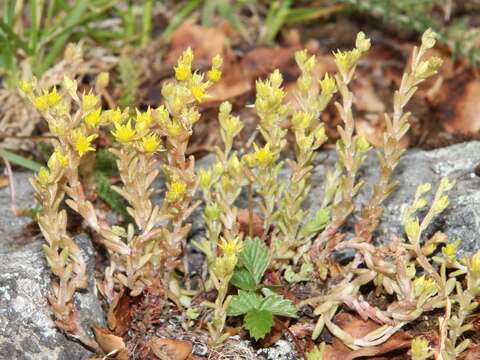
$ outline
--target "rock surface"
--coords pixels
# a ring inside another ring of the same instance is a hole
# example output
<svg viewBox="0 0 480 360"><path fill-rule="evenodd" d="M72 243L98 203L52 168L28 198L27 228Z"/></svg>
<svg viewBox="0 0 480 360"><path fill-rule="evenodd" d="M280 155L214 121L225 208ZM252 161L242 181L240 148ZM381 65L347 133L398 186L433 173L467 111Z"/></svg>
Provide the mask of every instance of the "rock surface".
<svg viewBox="0 0 480 360"><path fill-rule="evenodd" d="M394 174L394 178L401 183L395 192L385 201L382 222L376 235L376 242L388 241L394 235L403 236L403 227L401 221L402 212L406 205L412 202L417 186L422 183L428 182L432 184L431 199L441 178L446 176L451 180L456 181L456 185L449 193L450 204L444 213L437 218L427 231L429 234L438 231L446 232L450 241L461 238L460 254L470 254L480 248L480 177L475 174L475 167L480 164L480 142L470 142L430 151L410 150L404 154ZM378 160L372 151L358 174L365 183L356 200L356 209L360 209L368 200L378 176ZM322 184L327 165L332 166L335 160L334 152L324 155L319 155L314 172L312 189L309 199L309 205L312 210L317 209L323 197L323 187L317 184ZM349 222L354 224L355 217Z"/></svg>
<svg viewBox="0 0 480 360"><path fill-rule="evenodd" d="M50 311L46 298L49 293L50 273L42 251L42 236L33 236L27 225L32 221L25 217L15 217L10 208L10 199L8 189L0 189L0 256L2 260L0 264L0 359L43 360L63 359L68 360L82 360L90 357L91 353L78 344L69 340L61 333L57 329L51 317ZM91 277L88 291L77 295L76 300L82 322L86 325L96 322L103 322L103 312L94 291L94 283ZM15 180L18 206L28 208L34 205L33 194L28 182L28 178L32 174L16 173ZM83 251L87 266L87 273L94 274L94 250L90 240L86 235L76 237L77 243Z"/></svg>
<svg viewBox="0 0 480 360"><path fill-rule="evenodd" d="M8 188L2 188L0 192L0 253L2 260L0 264L0 359L65 359L74 360L87 358L90 354L79 345L67 339L56 329L52 320L46 299L49 289L50 273L43 256L41 248L42 242L41 236L34 236L28 230L29 219L15 217L10 210L10 198ZM378 232L377 241L387 240L393 235L402 235L403 231L400 218L401 212L405 205L411 201L417 185L424 182L431 182L435 188L442 176L447 176L458 183L450 193L450 206L431 227L430 232L441 230L447 233L450 239L462 238L461 252L470 253L480 248L480 178L475 173L475 168L480 162L480 142L472 142L432 151L423 151L411 150L405 154L394 175L400 182L400 186L385 204L385 211L382 224ZM335 156L333 152L323 152L317 157L313 180L314 184L307 204L314 212L321 203L323 190L322 186L326 168L334 164ZM90 291L79 295L77 299L81 314L85 323L102 322L103 313L99 302L94 294L92 278ZM373 151L362 168L360 175L365 182L365 186L357 197L357 206L366 203L378 173L378 164ZM16 173L15 177L18 207L32 207L34 203L33 195L27 180L30 174L26 173ZM77 240L85 254L91 274L94 266L93 248L88 237L80 236ZM195 211L193 218L192 238L202 236L202 221L200 211ZM212 160L207 158L199 162L201 167Z"/></svg>

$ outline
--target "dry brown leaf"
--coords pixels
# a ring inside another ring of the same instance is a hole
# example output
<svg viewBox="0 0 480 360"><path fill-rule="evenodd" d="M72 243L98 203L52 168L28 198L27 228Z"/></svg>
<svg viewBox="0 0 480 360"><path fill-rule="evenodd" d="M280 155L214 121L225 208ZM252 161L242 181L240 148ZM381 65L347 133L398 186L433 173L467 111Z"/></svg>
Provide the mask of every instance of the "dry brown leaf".
<svg viewBox="0 0 480 360"><path fill-rule="evenodd" d="M290 332L296 337L300 339L302 339L310 336L313 332L314 328L314 324L309 322L299 322L289 327Z"/></svg>
<svg viewBox="0 0 480 360"><path fill-rule="evenodd" d="M187 359L190 355L193 347L192 342L183 340L179 340L155 337L150 340L148 344L153 353L161 360L183 360Z"/></svg>
<svg viewBox="0 0 480 360"><path fill-rule="evenodd" d="M8 176L3 175L1 176L0 177L0 188L7 187L9 184L9 180Z"/></svg>
<svg viewBox="0 0 480 360"><path fill-rule="evenodd" d="M132 320L133 314L133 309L134 299L126 292L122 291L117 294L112 303L109 309L107 319L108 327L118 335L123 335L130 328L130 324Z"/></svg>
<svg viewBox="0 0 480 360"><path fill-rule="evenodd" d="M357 78L359 79L354 83L353 91L355 95L354 100L355 108L360 111L370 113L383 113L386 109L385 105L379 97L376 92L373 86L371 78L362 76Z"/></svg>
<svg viewBox="0 0 480 360"><path fill-rule="evenodd" d="M94 333L96 341L97 341L101 348L106 354L115 353L115 358L119 360L128 360L128 355L125 344L122 338L114 334L107 328L102 327L97 325L93 325L92 329Z"/></svg>
<svg viewBox="0 0 480 360"><path fill-rule="evenodd" d="M248 209L239 209L237 216L237 220L239 224L240 232L247 234L249 233L250 213ZM263 236L263 220L258 214L254 212L253 215L253 220L252 224L253 236L259 237Z"/></svg>
<svg viewBox="0 0 480 360"><path fill-rule="evenodd" d="M441 116L443 128L449 132L454 132L473 133L480 130L480 117L478 116L480 112L480 80L473 80L462 84L457 82L450 84L443 91L448 91L445 101L440 104L439 109Z"/></svg>
<svg viewBox="0 0 480 360"><path fill-rule="evenodd" d="M468 349L458 356L458 360L480 360L480 344L471 344Z"/></svg>
<svg viewBox="0 0 480 360"><path fill-rule="evenodd" d="M376 347L364 348L354 351L350 349L339 339L335 338L332 345L327 345L324 360L356 359L357 358L381 355L397 350L406 349L410 347L412 337L407 332L400 331L391 336L387 341ZM349 313L340 313L335 318L335 323L354 338L360 338L377 329L380 325L371 320L364 321L361 319Z"/></svg>
<svg viewBox="0 0 480 360"><path fill-rule="evenodd" d="M204 27L194 23L193 21L186 21L173 33L169 52L166 57L167 64L171 65L175 64L177 60L183 52L185 50L190 47L194 53L196 63L204 65L210 64L212 58L217 55L221 55L225 61L231 58L231 51L226 34L224 29L217 27Z"/></svg>

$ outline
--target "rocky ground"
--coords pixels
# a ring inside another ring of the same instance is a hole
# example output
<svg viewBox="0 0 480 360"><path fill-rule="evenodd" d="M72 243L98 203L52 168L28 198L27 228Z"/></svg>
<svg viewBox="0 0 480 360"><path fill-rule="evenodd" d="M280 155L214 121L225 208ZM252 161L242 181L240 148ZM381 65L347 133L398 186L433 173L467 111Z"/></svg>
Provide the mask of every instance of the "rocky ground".
<svg viewBox="0 0 480 360"><path fill-rule="evenodd" d="M67 339L57 331L51 318L46 298L49 290L49 271L41 250L42 238L31 231L30 218L13 216L10 205L10 196L8 188L2 188L0 192L0 268L0 359L61 359L78 360L87 358L91 354L79 345ZM417 185L424 182L430 182L435 186L443 175L457 182L450 194L450 207L435 223L430 231L443 230L451 240L458 238L462 240L461 251L467 255L480 247L480 179L475 170L480 163L480 142L471 142L431 151L410 150L406 153L396 171L396 177L400 182L400 187L386 203L386 209L383 222L378 233L378 241L386 241L393 235L403 235L400 217L402 209L413 197ZM103 313L95 292L94 281L92 277L89 291L78 295L77 300L84 323L103 322ZM309 200L309 205L314 211L319 205L322 198L322 185L326 167L334 163L334 152L323 152L317 157L312 190ZM17 193L17 207L33 207L35 203L28 179L32 174L17 172L15 176L15 186ZM365 202L378 173L377 161L374 154L371 154L361 172L366 185L358 197L358 205ZM94 250L88 237L83 235L76 238L88 261L89 273L93 275L94 257ZM196 237L201 231L201 221L194 219ZM287 354L280 355L277 350L275 359L287 359ZM272 358L273 351L267 353L267 357Z"/></svg>

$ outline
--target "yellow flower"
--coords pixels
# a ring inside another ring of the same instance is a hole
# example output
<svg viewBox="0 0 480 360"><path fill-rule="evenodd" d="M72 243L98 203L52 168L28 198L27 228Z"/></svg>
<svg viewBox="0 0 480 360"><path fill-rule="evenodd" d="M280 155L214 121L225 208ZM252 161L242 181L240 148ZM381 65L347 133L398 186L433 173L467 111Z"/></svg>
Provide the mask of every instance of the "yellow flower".
<svg viewBox="0 0 480 360"><path fill-rule="evenodd" d="M203 189L207 189L211 186L212 176L211 171L203 169L202 168L199 172L199 177L200 187Z"/></svg>
<svg viewBox="0 0 480 360"><path fill-rule="evenodd" d="M479 278L480 280L480 250L471 257L468 265L468 269L474 278Z"/></svg>
<svg viewBox="0 0 480 360"><path fill-rule="evenodd" d="M55 87L52 91L46 94L47 98L47 103L49 107L53 107L57 105L60 101L61 99L61 95L57 93L56 89Z"/></svg>
<svg viewBox="0 0 480 360"><path fill-rule="evenodd" d="M167 124L167 129L168 135L172 137L176 137L182 134L185 130L181 123L180 122L176 120L173 120Z"/></svg>
<svg viewBox="0 0 480 360"><path fill-rule="evenodd" d="M156 122L164 128L170 119L169 113L165 106L161 104L157 109L153 110L153 111L152 115Z"/></svg>
<svg viewBox="0 0 480 360"><path fill-rule="evenodd" d="M36 97L35 97L33 101L34 106L41 112L43 112L47 110L49 106L48 107L48 103L46 95L40 95Z"/></svg>
<svg viewBox="0 0 480 360"><path fill-rule="evenodd" d="M160 145L160 141L157 135L155 134L151 134L142 138L142 147L144 152L150 153L154 152L158 149Z"/></svg>
<svg viewBox="0 0 480 360"><path fill-rule="evenodd" d="M417 218L409 218L405 223L404 228L405 226L405 231L408 237L411 241L416 241L420 231L420 226L419 219Z"/></svg>
<svg viewBox="0 0 480 360"><path fill-rule="evenodd" d="M300 111L295 113L292 117L292 124L294 128L296 131L300 131L308 129L311 125L313 121L313 117L314 116L309 113L302 111Z"/></svg>
<svg viewBox="0 0 480 360"><path fill-rule="evenodd" d="M136 111L136 121L137 125L139 123L145 124L145 126L149 126L152 124L153 120L152 114L151 112L151 108L149 107L146 112L140 112L137 108Z"/></svg>
<svg viewBox="0 0 480 360"><path fill-rule="evenodd" d="M437 291L436 285L434 280L431 278L426 278L425 276L421 276L421 277L415 279L414 282L414 287L415 297L419 297L423 295L426 299L427 298L434 295Z"/></svg>
<svg viewBox="0 0 480 360"><path fill-rule="evenodd" d="M357 49L355 49L348 51L342 51L338 50L333 53L335 62L339 70L343 74L347 74L356 64L361 56L361 52Z"/></svg>
<svg viewBox="0 0 480 360"><path fill-rule="evenodd" d="M254 143L254 146L256 150L254 154L255 154L255 159L261 168L265 168L269 166L272 162L274 159L274 154L271 150L270 148L270 144L267 143L263 148L258 148Z"/></svg>
<svg viewBox="0 0 480 360"><path fill-rule="evenodd" d="M82 108L84 112L88 112L92 110L96 107L99 102L99 98L95 95L90 92L87 94L84 93L82 96Z"/></svg>
<svg viewBox="0 0 480 360"><path fill-rule="evenodd" d="M130 119L127 124L123 125L118 123L114 123L116 131L112 131L112 133L117 141L125 143L131 141L135 136L135 131L132 127Z"/></svg>
<svg viewBox="0 0 480 360"><path fill-rule="evenodd" d="M115 124L121 124L123 119L123 115L120 109L116 108L118 109L104 111L102 115L105 119L106 120L111 122Z"/></svg>
<svg viewBox="0 0 480 360"><path fill-rule="evenodd" d="M33 87L31 83L24 80L21 80L19 84L19 87L21 91L27 94L29 94L33 91Z"/></svg>
<svg viewBox="0 0 480 360"><path fill-rule="evenodd" d="M330 74L326 73L323 79L318 81L320 85L322 92L322 94L327 95L332 95L336 90L336 83L334 78L328 75Z"/></svg>
<svg viewBox="0 0 480 360"><path fill-rule="evenodd" d="M209 80L213 82L216 82L220 80L222 73L220 70L211 68L213 69L208 71L207 75Z"/></svg>
<svg viewBox="0 0 480 360"><path fill-rule="evenodd" d="M192 85L190 88L190 90L192 94L197 101L197 102L201 103L205 96L205 92L203 86L201 85Z"/></svg>
<svg viewBox="0 0 480 360"><path fill-rule="evenodd" d="M460 239L458 239L446 245L446 246L442 248L442 252L447 262L451 263L455 262L457 253L457 249L460 244Z"/></svg>
<svg viewBox="0 0 480 360"><path fill-rule="evenodd" d="M193 53L191 49L192 48L189 48L183 52L178 61L178 65L174 68L175 70L175 75L177 80L180 81L184 81L190 78L192 74L191 69L191 67L193 59Z"/></svg>
<svg viewBox="0 0 480 360"><path fill-rule="evenodd" d="M172 182L169 189L166 194L166 199L169 203L173 203L178 201L182 199L186 192L187 188L187 187L186 183L177 180Z"/></svg>
<svg viewBox="0 0 480 360"><path fill-rule="evenodd" d="M218 204L218 203L215 202L215 203L208 205L205 208L205 216L208 220L213 221L215 221L219 219L221 212L221 210Z"/></svg>
<svg viewBox="0 0 480 360"><path fill-rule="evenodd" d="M241 250L243 246L243 245L238 238L231 239L227 241L226 240L222 238L220 244L219 242L219 246L222 250L224 255L228 257L238 254Z"/></svg>
<svg viewBox="0 0 480 360"><path fill-rule="evenodd" d="M75 148L76 150L79 155L82 156L86 153L91 151L95 151L95 149L92 145L93 140L97 138L96 134L88 136L88 137L79 131L78 131L74 134Z"/></svg>
<svg viewBox="0 0 480 360"><path fill-rule="evenodd" d="M213 266L213 270L217 278L221 279L226 278L232 274L234 270L238 260L237 256L233 255L234 256L227 256L217 257L214 262Z"/></svg>
<svg viewBox="0 0 480 360"><path fill-rule="evenodd" d="M101 121L101 108L99 108L97 109L89 112L84 118L85 123L91 128L95 128Z"/></svg>
<svg viewBox="0 0 480 360"><path fill-rule="evenodd" d="M41 167L37 175L37 181L42 185L47 185L50 181L50 171L46 168L45 167Z"/></svg>
<svg viewBox="0 0 480 360"><path fill-rule="evenodd" d="M411 352L412 360L425 360L431 357L431 349L427 340L421 337L418 337L414 338L411 344Z"/></svg>
<svg viewBox="0 0 480 360"><path fill-rule="evenodd" d="M50 157L47 163L49 169L54 169L56 165L57 164L58 164L62 167L63 167L67 166L68 162L68 156L62 153L60 150L56 149L52 155Z"/></svg>
<svg viewBox="0 0 480 360"><path fill-rule="evenodd" d="M189 66L182 64L174 68L175 70L175 75L177 80L180 81L184 81L188 79L191 75L191 69Z"/></svg>

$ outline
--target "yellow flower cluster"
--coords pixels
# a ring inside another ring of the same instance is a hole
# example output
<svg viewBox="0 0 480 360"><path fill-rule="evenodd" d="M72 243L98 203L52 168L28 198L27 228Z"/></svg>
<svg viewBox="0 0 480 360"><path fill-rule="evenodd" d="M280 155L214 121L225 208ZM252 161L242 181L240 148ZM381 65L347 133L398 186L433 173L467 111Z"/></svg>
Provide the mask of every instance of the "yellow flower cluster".
<svg viewBox="0 0 480 360"><path fill-rule="evenodd" d="M185 82L191 95L199 103L207 98L206 91L212 84L220 80L222 73L220 69L223 62L222 58L218 55L212 59L212 68L207 73L207 77L208 81L204 81L204 75L192 71L192 65L194 56L191 47L184 51L184 52L179 59L176 67L174 67L176 80L180 82ZM181 101L179 102L178 107L183 107L184 103L180 98L176 98ZM166 87L166 92L171 94L173 89Z"/></svg>
<svg viewBox="0 0 480 360"><path fill-rule="evenodd" d="M218 279L223 279L227 278L232 275L236 265L238 261L238 255L241 250L243 245L238 238L231 239L227 241L222 238L218 246L222 249L223 255L224 256L218 257L217 256L213 265L213 270Z"/></svg>
<svg viewBox="0 0 480 360"><path fill-rule="evenodd" d="M37 179L38 183L44 186L49 184L53 181L52 174L55 174L59 169L63 168L68 165L68 159L67 155L62 153L59 149L56 149L50 157L47 163L47 167L41 167L37 175Z"/></svg>
<svg viewBox="0 0 480 360"><path fill-rule="evenodd" d="M55 88L49 92L44 90L42 95L36 96L33 101L34 105L40 112L44 112L54 107L60 103L61 99L61 95L57 92L56 88Z"/></svg>
<svg viewBox="0 0 480 360"><path fill-rule="evenodd" d="M185 182L178 180L174 180L170 185L168 190L165 196L166 201L170 203L174 203L179 201L182 200L187 190L187 186Z"/></svg>

